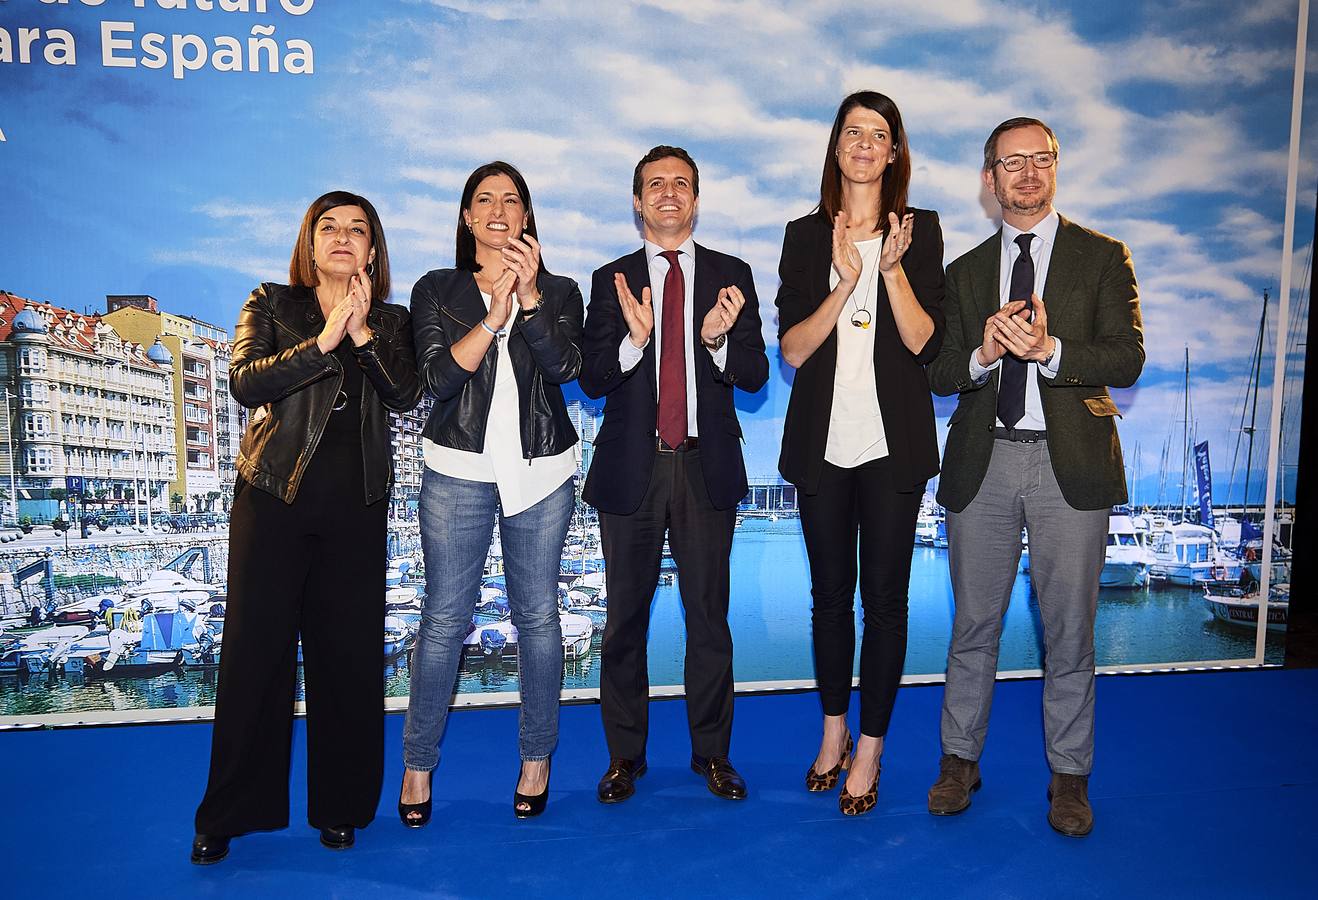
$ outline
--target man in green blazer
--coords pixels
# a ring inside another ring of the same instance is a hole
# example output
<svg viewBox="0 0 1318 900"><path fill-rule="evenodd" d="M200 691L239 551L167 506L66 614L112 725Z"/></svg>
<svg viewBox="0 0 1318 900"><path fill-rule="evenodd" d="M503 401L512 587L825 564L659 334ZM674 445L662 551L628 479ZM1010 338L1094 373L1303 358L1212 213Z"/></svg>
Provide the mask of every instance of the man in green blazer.
<svg viewBox="0 0 1318 900"><path fill-rule="evenodd" d="M1145 362L1138 292L1129 252L1123 243L1063 219L1053 208L1059 146L1053 131L1038 119L1015 118L998 125L986 142L982 178L1002 206L1003 229L947 267L945 304L947 328L941 351L928 370L933 392L959 395L946 443L937 500L947 509L949 564L956 604L941 724L942 755L939 778L929 792L929 812L947 816L965 811L980 783L978 761L986 735L1002 627L1020 559L1022 526L1028 530L1031 575L1044 627L1044 726L1051 780L1048 822L1061 833L1079 837L1093 829L1087 787L1093 754L1094 680L1094 622L1110 507L1127 501L1123 459L1114 420L1120 414L1107 389L1133 385Z"/></svg>

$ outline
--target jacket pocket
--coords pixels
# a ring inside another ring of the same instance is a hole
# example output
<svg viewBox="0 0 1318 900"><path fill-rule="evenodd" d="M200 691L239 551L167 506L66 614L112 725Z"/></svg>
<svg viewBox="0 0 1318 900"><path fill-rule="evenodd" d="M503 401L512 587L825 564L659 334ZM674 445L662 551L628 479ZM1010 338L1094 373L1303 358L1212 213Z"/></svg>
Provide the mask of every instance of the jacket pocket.
<svg viewBox="0 0 1318 900"><path fill-rule="evenodd" d="M1085 398L1083 402L1091 414L1095 416L1121 416L1119 409L1110 397L1100 396L1101 397Z"/></svg>

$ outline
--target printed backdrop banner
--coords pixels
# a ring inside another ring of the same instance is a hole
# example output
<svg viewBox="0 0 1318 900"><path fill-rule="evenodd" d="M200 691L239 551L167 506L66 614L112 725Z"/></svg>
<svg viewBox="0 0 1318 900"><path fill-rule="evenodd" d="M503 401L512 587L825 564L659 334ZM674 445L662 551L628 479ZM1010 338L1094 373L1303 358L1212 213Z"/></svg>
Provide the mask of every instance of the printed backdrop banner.
<svg viewBox="0 0 1318 900"><path fill-rule="evenodd" d="M1309 281L1317 143L1308 128L1299 160L1290 160L1298 3L1027 3L1017 0L813 4L423 0L335 3L311 0L9 0L0 3L0 145L6 250L0 268L0 521L0 725L208 716L224 641L227 515L244 412L227 393L229 342L239 306L259 281L283 281L300 218L314 196L341 187L370 197L382 215L393 264L393 302L405 303L419 275L451 264L460 190L471 169L494 158L517 164L531 185L546 265L588 287L592 269L640 245L630 194L633 165L653 144L681 144L700 163L699 241L752 264L773 372L765 389L736 399L752 488L739 509L731 566L736 681L746 689L811 683L810 588L794 488L775 471L793 370L778 355L775 298L783 224L814 208L832 115L845 94L864 87L888 93L901 107L914 154L910 203L939 211L949 262L996 231L998 207L979 181L984 138L1013 114L1040 116L1060 135L1057 208L1070 219L1128 242L1140 281L1148 362L1136 387L1116 392L1132 504L1114 512L1097 622L1098 663L1107 670L1280 660L1306 324ZM406 703L411 649L426 595L417 519L424 407L397 420L383 659L389 706ZM595 514L579 503L562 557L561 600L569 696L596 692L607 597ZM930 486L913 543L908 680L942 678L952 611L943 520ZM460 675L459 702L509 701L517 689L516 651L496 538ZM656 692L680 692L684 634L674 567L665 556L648 653ZM1002 670L1037 671L1042 656L1037 611L1025 562L1005 621ZM570 385L567 397L580 434L579 472L589 467L601 406ZM1263 548L1264 513L1274 514L1276 546ZM940 440L955 400L936 400ZM1299 200L1288 210L1287 185L1299 181Z"/></svg>

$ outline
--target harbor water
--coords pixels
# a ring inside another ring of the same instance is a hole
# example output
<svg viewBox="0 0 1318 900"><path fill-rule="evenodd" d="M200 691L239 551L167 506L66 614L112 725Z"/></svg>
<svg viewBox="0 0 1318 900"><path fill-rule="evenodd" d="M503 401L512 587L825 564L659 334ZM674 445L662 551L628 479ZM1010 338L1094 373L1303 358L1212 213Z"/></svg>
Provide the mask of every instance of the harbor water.
<svg viewBox="0 0 1318 900"><path fill-rule="evenodd" d="M737 529L731 561L732 589L729 617L735 644L735 677L739 683L803 682L812 680L809 577L798 519L749 519ZM1204 603L1202 589L1153 583L1151 587L1102 589L1095 628L1098 665L1156 666L1199 661L1252 659L1255 631L1215 620ZM184 666L147 677L84 678L75 672L44 673L25 678L0 676L0 716L25 716L78 711L202 707L214 704L216 668ZM943 671L953 610L945 550L916 544L913 548L908 651L904 671L909 675L937 675ZM679 582L660 584L653 603L649 645L651 686L681 685L685 640ZM1042 647L1037 605L1026 574L1020 574L1005 620L1000 661L1002 671L1040 669ZM517 689L516 655L489 658L469 657L462 664L456 689L463 693L509 692ZM594 633L588 650L565 662L564 688L598 688L600 632ZM386 696L405 697L409 686L408 654L402 653L385 660L384 681ZM1284 634L1268 633L1266 661L1281 662L1284 649Z"/></svg>

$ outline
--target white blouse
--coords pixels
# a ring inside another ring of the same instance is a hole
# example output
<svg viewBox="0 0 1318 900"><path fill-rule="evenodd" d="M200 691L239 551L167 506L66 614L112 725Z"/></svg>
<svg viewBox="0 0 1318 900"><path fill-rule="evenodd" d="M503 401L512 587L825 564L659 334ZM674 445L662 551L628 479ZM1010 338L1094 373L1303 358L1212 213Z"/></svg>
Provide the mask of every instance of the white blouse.
<svg viewBox="0 0 1318 900"><path fill-rule="evenodd" d="M876 306L882 296L876 285L880 277L878 262L882 248L882 236L855 243L862 256L862 271L852 295L843 306L837 322L837 361L825 460L840 468L851 468L888 455L888 447L877 395L874 361ZM836 269L830 267L830 289L836 288L840 280ZM869 328L857 327L852 320L868 321Z"/></svg>
<svg viewBox="0 0 1318 900"><path fill-rule="evenodd" d="M503 515L511 516L527 510L554 492L576 472L575 448L571 447L556 455L528 460L523 457L518 390L507 340L515 323L511 320L496 340L497 346L496 376L485 433L484 450L479 453L445 447L426 439L422 442L426 467L447 476L472 481L496 484ZM492 297L482 291L482 297L488 310Z"/></svg>

